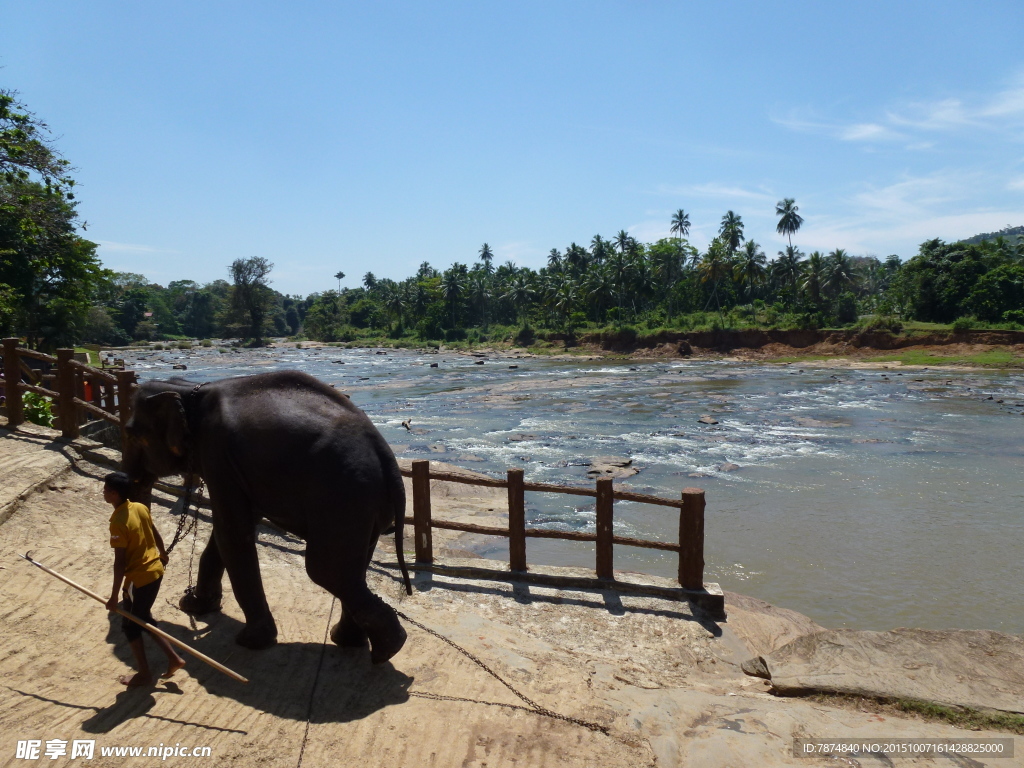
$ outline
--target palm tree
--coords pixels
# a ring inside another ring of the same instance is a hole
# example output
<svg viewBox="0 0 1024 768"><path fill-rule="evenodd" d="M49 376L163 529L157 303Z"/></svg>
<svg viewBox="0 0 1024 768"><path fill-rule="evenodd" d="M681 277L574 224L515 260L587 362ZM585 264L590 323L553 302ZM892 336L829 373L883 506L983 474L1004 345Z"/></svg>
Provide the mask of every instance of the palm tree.
<svg viewBox="0 0 1024 768"><path fill-rule="evenodd" d="M773 267L776 275L782 283L789 286L795 296L797 288L797 281L803 271L802 254L798 249L790 245L783 251L778 252L779 258L774 262Z"/></svg>
<svg viewBox="0 0 1024 768"><path fill-rule="evenodd" d="M826 278L825 285L833 295L837 295L845 288L852 288L855 282L855 269L851 258L844 249L836 249L828 254L826 266Z"/></svg>
<svg viewBox="0 0 1024 768"><path fill-rule="evenodd" d="M484 271L488 276L492 274L493 270L492 261L493 257L493 253L487 243L484 243L480 249L479 254L480 258L484 265Z"/></svg>
<svg viewBox="0 0 1024 768"><path fill-rule="evenodd" d="M734 279L743 286L743 290L749 300L753 294L755 288L763 283L766 275L766 257L761 248L755 241L750 240L745 243L743 251L734 266Z"/></svg>
<svg viewBox="0 0 1024 768"><path fill-rule="evenodd" d="M528 273L525 271L516 276L511 282L509 290L501 297L510 301L516 309L523 326L525 327L527 321L525 321L527 309L534 297L535 293Z"/></svg>
<svg viewBox="0 0 1024 768"><path fill-rule="evenodd" d="M655 273L661 282L667 305L667 320L671 322L673 315L673 293L680 275L683 262L685 258L681 243L678 239L674 244L663 247L660 242L653 252L653 265Z"/></svg>
<svg viewBox="0 0 1024 768"><path fill-rule="evenodd" d="M630 255L634 245L634 239L624 230L620 230L615 239L615 243L619 250L612 252L608 264L611 276L617 290L617 323L621 325L623 291L632 273L633 265Z"/></svg>
<svg viewBox="0 0 1024 768"><path fill-rule="evenodd" d="M815 305L820 303L821 295L821 291L826 279L826 266L825 259L820 251L814 251L809 256L804 268L804 278L802 282L802 286L805 292L809 294Z"/></svg>
<svg viewBox="0 0 1024 768"><path fill-rule="evenodd" d="M556 248L552 248L548 255L548 269L556 272L561 270L562 266L562 259L560 251Z"/></svg>
<svg viewBox="0 0 1024 768"><path fill-rule="evenodd" d="M372 291L377 285L377 280L373 273L368 271L363 278L363 283L365 287L368 291Z"/></svg>
<svg viewBox="0 0 1024 768"><path fill-rule="evenodd" d="M803 218L797 213L798 209L793 198L786 198L776 204L776 213L780 218L777 228L777 233L786 235L789 240L789 245L792 246L791 238L800 228L803 222Z"/></svg>
<svg viewBox="0 0 1024 768"><path fill-rule="evenodd" d="M338 289L340 294L341 291L341 280L346 276L343 271L339 271L334 276L338 281L339 287Z"/></svg>
<svg viewBox="0 0 1024 768"><path fill-rule="evenodd" d="M470 285L470 299L477 307L481 312L483 328L486 331L488 324L487 306L491 296L489 282L486 278L477 276L472 279Z"/></svg>
<svg viewBox="0 0 1024 768"><path fill-rule="evenodd" d="M465 269L464 265L456 264L453 267L445 272L442 277L441 286L442 295L449 307L451 319L452 328L455 328L455 311L457 306L462 300L465 290L463 270ZM462 267L461 271L458 267Z"/></svg>
<svg viewBox="0 0 1024 768"><path fill-rule="evenodd" d="M584 288L587 295L595 304L595 322L603 313L605 303L611 300L615 294L615 286L606 268L594 268L588 273Z"/></svg>
<svg viewBox="0 0 1024 768"><path fill-rule="evenodd" d="M720 238L715 238L711 243L697 268L700 274L702 283L712 281L712 296L708 298L705 308L710 304L711 298L715 299L718 310L721 315L721 306L717 291L718 286L722 278L729 274L731 266L727 247Z"/></svg>
<svg viewBox="0 0 1024 768"><path fill-rule="evenodd" d="M689 215L682 209L678 209L673 215L670 228L670 232L674 234L681 239L687 237L690 229L690 222Z"/></svg>
<svg viewBox="0 0 1024 768"><path fill-rule="evenodd" d="M599 235L595 235L592 239L591 244L591 254L593 263L597 265L602 265L606 259L610 246L610 242L606 241Z"/></svg>
<svg viewBox="0 0 1024 768"><path fill-rule="evenodd" d="M565 261L572 273L577 276L581 274L587 266L588 256L586 249L573 242L566 250L565 257Z"/></svg>
<svg viewBox="0 0 1024 768"><path fill-rule="evenodd" d="M719 234L731 257L735 254L744 240L742 218L730 210L722 218Z"/></svg>

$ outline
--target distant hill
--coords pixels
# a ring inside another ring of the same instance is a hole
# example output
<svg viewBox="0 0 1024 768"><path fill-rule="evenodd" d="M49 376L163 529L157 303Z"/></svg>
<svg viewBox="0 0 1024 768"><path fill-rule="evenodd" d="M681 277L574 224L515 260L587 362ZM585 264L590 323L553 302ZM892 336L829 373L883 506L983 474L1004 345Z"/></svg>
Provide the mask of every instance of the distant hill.
<svg viewBox="0 0 1024 768"><path fill-rule="evenodd" d="M979 244L985 241L994 240L1001 236L1010 244L1017 244L1024 240L1024 226L1018 226L1016 227L1007 227L995 233L985 233L976 235L972 237L963 239L961 242L969 244Z"/></svg>

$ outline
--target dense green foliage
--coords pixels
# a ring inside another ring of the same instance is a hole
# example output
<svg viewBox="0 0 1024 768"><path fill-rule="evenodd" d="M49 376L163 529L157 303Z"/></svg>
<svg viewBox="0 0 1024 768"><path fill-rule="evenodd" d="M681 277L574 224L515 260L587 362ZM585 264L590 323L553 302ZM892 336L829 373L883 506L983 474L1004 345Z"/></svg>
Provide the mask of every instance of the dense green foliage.
<svg viewBox="0 0 1024 768"><path fill-rule="evenodd" d="M398 282L366 272L358 289L341 289L344 272L334 273L339 287L303 297L281 295L269 286L273 265L264 257L237 259L227 267L226 278L202 285L182 279L160 287L138 274L103 271L92 243L81 237L68 163L54 150L46 127L9 92L0 91L0 333L24 336L30 345L48 349L81 341L113 345L158 339L232 337L259 344L266 335L299 336L333 342L384 336L416 342L500 339L528 341L537 329L568 336L586 328L682 330L729 327L828 327L856 324L892 330L909 320L953 324L954 330L967 330L983 323L1024 324L1024 243L1017 228L959 243L928 240L906 264L895 257L852 256L842 249L806 254L794 242L804 221L793 198L776 203L777 227L788 243L771 260L746 230L741 217L730 209L721 218L717 236L702 253L688 242L691 218L682 208L672 214L669 238L643 244L622 229L610 240L596 234L588 244L550 250L545 267L535 270L510 263L495 266L493 250L485 243L471 262L457 262L441 271L424 261L415 274Z"/></svg>
<svg viewBox="0 0 1024 768"><path fill-rule="evenodd" d="M80 336L89 313L93 290L101 276L101 268L92 243L76 234L79 226L68 163L59 156L49 140L47 128L19 103L14 93L0 90L0 334L13 332L25 337L31 346L50 349L72 343Z"/></svg>

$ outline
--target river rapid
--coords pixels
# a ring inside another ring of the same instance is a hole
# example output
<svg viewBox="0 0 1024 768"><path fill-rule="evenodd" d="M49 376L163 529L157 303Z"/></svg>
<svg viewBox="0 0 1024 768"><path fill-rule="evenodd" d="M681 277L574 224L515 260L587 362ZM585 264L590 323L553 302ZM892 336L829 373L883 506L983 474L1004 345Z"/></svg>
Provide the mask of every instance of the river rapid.
<svg viewBox="0 0 1024 768"><path fill-rule="evenodd" d="M589 461L606 455L631 459L640 472L615 486L674 498L688 485L706 490L705 580L804 613L824 626L882 630L899 627L991 629L1024 635L1024 557L1024 376L1020 372L840 367L809 363L784 365L727 361L659 361L563 360L325 348L280 348L222 353L214 349L126 353L126 364L144 379L184 375L197 381L284 369L303 370L345 391L367 412L400 457L436 459L501 477L509 467L523 467L527 480L586 485ZM527 525L594 531L594 506L590 498L528 493ZM617 502L616 533L674 542L679 521L672 509ZM593 567L593 545L530 538L528 562ZM614 567L674 577L677 562L672 554L616 546ZM476 550L485 557L507 558L507 543L481 537ZM176 362L188 365L186 373L170 370Z"/></svg>

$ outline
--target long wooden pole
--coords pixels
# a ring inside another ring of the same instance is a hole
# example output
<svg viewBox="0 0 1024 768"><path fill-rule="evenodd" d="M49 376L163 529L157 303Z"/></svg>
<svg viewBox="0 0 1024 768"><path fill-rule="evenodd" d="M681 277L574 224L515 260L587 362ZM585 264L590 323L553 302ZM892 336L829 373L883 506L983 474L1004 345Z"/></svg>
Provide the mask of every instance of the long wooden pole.
<svg viewBox="0 0 1024 768"><path fill-rule="evenodd" d="M160 636L171 643L232 678L244 683L249 683L248 679L230 669L174 637L154 626L130 614L122 609L116 608L115 612L145 628L152 633ZM54 577L105 605L107 601L97 594L36 561L27 554L20 556L47 573Z"/></svg>

